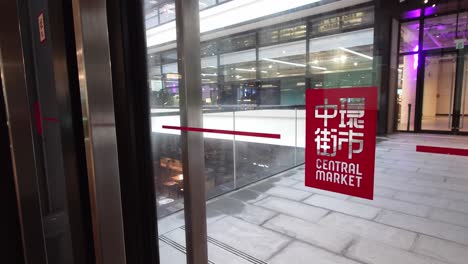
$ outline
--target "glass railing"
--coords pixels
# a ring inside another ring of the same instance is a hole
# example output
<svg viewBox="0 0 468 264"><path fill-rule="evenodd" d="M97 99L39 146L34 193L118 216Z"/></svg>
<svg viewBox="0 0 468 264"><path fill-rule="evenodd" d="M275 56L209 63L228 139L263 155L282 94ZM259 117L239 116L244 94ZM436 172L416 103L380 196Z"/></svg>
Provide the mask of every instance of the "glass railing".
<svg viewBox="0 0 468 264"><path fill-rule="evenodd" d="M305 105L274 106L244 105L223 105L221 106L205 106L203 110L203 129L216 130L211 133L204 133L204 153L199 153L205 157L205 175L207 200L274 175L304 163L305 149ZM180 131L176 130L164 129L163 126L180 126L179 108L152 108L153 155L156 173L155 182L157 190L158 214L160 218L183 209L183 198L184 192L183 179L184 175L180 158Z"/></svg>

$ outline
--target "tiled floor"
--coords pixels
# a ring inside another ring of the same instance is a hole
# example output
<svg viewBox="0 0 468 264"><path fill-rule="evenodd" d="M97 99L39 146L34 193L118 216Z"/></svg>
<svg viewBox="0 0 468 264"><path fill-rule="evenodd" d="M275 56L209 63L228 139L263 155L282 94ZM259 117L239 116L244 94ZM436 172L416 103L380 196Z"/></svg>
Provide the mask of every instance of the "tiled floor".
<svg viewBox="0 0 468 264"><path fill-rule="evenodd" d="M357 263L380 264L422 264L441 263L468 264L468 157L450 156L415 152L415 144L464 148L468 148L468 137L459 137L413 134L400 134L391 136L377 146L375 201L370 201L304 187L304 171L301 167L247 187L240 191L223 196L208 203L209 263L223 264L252 263L295 264L334 264ZM163 264L174 264L185 263L184 252L185 237L183 214L179 213L160 220L160 247Z"/></svg>
<svg viewBox="0 0 468 264"><path fill-rule="evenodd" d="M422 130L445 131L450 131L451 129L451 123L449 123L449 117L447 116L437 116L439 117L431 118L426 118L422 120ZM468 132L468 114L466 114L460 121L460 131L464 132ZM398 130L402 131L406 131L408 122L406 120L402 120L398 125ZM410 130L414 130L414 125L412 122L410 125ZM451 121L451 116L450 119Z"/></svg>

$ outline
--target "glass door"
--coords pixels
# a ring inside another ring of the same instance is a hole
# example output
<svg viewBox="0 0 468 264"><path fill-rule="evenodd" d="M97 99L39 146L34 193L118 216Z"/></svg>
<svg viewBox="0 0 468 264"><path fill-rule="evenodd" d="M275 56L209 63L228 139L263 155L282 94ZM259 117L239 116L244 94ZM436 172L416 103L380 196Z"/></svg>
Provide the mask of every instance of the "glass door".
<svg viewBox="0 0 468 264"><path fill-rule="evenodd" d="M448 54L426 55L424 61L425 61L424 68L423 96L422 101L421 129L431 131L452 131L454 127L453 116L453 110L456 79L457 57L457 53L450 53Z"/></svg>
<svg viewBox="0 0 468 264"><path fill-rule="evenodd" d="M468 132L468 116L467 118L468 112L468 52L465 52L464 64L463 75L462 92L461 109L460 113L461 113L460 119L459 130L461 132Z"/></svg>

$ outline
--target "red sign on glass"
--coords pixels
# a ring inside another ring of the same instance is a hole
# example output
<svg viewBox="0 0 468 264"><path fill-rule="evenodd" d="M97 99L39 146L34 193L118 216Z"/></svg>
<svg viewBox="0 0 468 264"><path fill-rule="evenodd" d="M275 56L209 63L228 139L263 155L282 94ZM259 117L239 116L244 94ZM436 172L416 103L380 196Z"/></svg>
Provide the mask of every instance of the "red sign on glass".
<svg viewBox="0 0 468 264"><path fill-rule="evenodd" d="M305 182L306 186L368 199L373 199L374 176L376 137L377 107L377 88L372 86L367 88L308 89L306 96L306 175Z"/></svg>

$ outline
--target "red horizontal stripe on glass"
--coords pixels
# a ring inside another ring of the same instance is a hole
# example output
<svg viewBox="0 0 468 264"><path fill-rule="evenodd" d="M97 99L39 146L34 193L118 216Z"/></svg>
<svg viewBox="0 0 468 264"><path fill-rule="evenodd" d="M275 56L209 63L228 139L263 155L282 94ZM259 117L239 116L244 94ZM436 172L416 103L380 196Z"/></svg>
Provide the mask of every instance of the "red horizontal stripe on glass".
<svg viewBox="0 0 468 264"><path fill-rule="evenodd" d="M464 156L468 156L468 149L450 148L441 147L425 146L416 146L416 151L419 152L431 153L440 154L453 155Z"/></svg>
<svg viewBox="0 0 468 264"><path fill-rule="evenodd" d="M278 134L261 133L253 132L248 132L238 131L226 130L210 129L198 128L188 127L166 126L162 126L163 129L168 129L185 131L210 133L221 134L236 135L241 136L258 137L265 138L280 139L282 135Z"/></svg>

